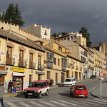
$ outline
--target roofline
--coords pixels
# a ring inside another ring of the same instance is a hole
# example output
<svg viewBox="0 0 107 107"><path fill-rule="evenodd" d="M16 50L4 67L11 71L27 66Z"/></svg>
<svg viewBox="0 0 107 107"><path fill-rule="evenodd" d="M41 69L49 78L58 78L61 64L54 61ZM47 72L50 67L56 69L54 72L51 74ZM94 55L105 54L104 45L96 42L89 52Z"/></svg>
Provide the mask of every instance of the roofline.
<svg viewBox="0 0 107 107"><path fill-rule="evenodd" d="M30 46L26 44L12 39L7 37L0 34L0 37L5 39L8 40L12 41L16 43L18 43L31 48L44 52L46 52L44 50L35 48Z"/></svg>

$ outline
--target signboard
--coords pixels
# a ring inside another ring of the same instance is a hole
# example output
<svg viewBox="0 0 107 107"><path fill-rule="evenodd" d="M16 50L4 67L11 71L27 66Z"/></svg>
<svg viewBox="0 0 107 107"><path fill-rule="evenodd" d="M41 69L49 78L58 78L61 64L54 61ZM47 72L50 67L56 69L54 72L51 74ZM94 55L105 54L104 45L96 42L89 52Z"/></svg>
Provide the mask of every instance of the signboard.
<svg viewBox="0 0 107 107"><path fill-rule="evenodd" d="M12 68L13 72L25 72L25 68L15 67Z"/></svg>
<svg viewBox="0 0 107 107"><path fill-rule="evenodd" d="M4 66L0 66L0 74L7 74L6 67Z"/></svg>
<svg viewBox="0 0 107 107"><path fill-rule="evenodd" d="M99 75L99 77L103 77L104 76L103 72L100 72Z"/></svg>

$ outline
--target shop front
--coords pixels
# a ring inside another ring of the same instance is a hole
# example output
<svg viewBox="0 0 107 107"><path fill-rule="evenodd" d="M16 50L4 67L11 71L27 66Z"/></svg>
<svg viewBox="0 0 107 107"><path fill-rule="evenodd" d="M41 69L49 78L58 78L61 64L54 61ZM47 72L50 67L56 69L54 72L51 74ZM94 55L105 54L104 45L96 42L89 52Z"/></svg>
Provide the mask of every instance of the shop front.
<svg viewBox="0 0 107 107"><path fill-rule="evenodd" d="M4 83L5 75L7 74L6 67L4 66L0 66L0 83Z"/></svg>
<svg viewBox="0 0 107 107"><path fill-rule="evenodd" d="M17 91L23 90L23 82L25 74L24 75L25 69L24 68L14 67L13 68L13 72L12 76L13 88L15 88L16 92Z"/></svg>

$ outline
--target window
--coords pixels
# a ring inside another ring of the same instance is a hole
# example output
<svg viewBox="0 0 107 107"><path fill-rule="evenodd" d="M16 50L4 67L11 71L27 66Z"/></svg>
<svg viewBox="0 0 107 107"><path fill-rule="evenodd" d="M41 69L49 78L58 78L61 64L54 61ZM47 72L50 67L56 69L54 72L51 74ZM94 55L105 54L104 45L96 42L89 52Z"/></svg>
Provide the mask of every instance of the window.
<svg viewBox="0 0 107 107"><path fill-rule="evenodd" d="M44 35L47 35L47 32L46 29Z"/></svg>
<svg viewBox="0 0 107 107"><path fill-rule="evenodd" d="M8 46L7 45L7 49L6 60L7 65L8 64L12 64L12 47Z"/></svg>
<svg viewBox="0 0 107 107"><path fill-rule="evenodd" d="M33 53L30 53L29 56L29 67L32 68L33 68Z"/></svg>
<svg viewBox="0 0 107 107"><path fill-rule="evenodd" d="M56 58L54 58L54 63L56 66Z"/></svg>
<svg viewBox="0 0 107 107"><path fill-rule="evenodd" d="M19 55L19 66L23 66L24 62L23 64L24 52L23 50L20 50Z"/></svg>
<svg viewBox="0 0 107 107"><path fill-rule="evenodd" d="M66 67L67 65L67 59L66 58L62 58L62 66Z"/></svg>
<svg viewBox="0 0 107 107"><path fill-rule="evenodd" d="M48 52L47 55L47 61L52 62L53 62L53 58L54 54L50 52Z"/></svg>
<svg viewBox="0 0 107 107"><path fill-rule="evenodd" d="M58 59L58 66L60 66L60 59Z"/></svg>
<svg viewBox="0 0 107 107"><path fill-rule="evenodd" d="M62 52L62 47L59 46L58 49L59 50Z"/></svg>
<svg viewBox="0 0 107 107"><path fill-rule="evenodd" d="M50 79L50 71L47 71L47 79Z"/></svg>
<svg viewBox="0 0 107 107"><path fill-rule="evenodd" d="M38 55L38 65L41 65L41 57L42 56Z"/></svg>

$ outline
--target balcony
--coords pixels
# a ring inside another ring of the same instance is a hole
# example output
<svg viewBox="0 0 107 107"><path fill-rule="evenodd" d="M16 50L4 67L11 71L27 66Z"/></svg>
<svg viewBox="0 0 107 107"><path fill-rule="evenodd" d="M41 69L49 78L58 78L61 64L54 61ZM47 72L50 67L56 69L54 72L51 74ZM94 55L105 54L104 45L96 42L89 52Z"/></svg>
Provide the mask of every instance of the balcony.
<svg viewBox="0 0 107 107"><path fill-rule="evenodd" d="M29 68L31 69L35 69L36 64L32 62L29 62Z"/></svg>
<svg viewBox="0 0 107 107"><path fill-rule="evenodd" d="M49 62L47 62L47 68L52 69L53 67L53 63Z"/></svg>
<svg viewBox="0 0 107 107"><path fill-rule="evenodd" d="M62 71L66 72L66 68L68 68L66 66L62 66Z"/></svg>
<svg viewBox="0 0 107 107"><path fill-rule="evenodd" d="M39 64L38 66L38 70L39 70L43 71L44 69L44 65Z"/></svg>
<svg viewBox="0 0 107 107"><path fill-rule="evenodd" d="M6 58L6 65L8 65L13 66L15 63L15 59L10 57L11 58Z"/></svg>
<svg viewBox="0 0 107 107"><path fill-rule="evenodd" d="M26 68L27 66L27 65L26 61L22 60L19 60L19 64L18 65L19 67L23 67Z"/></svg>

